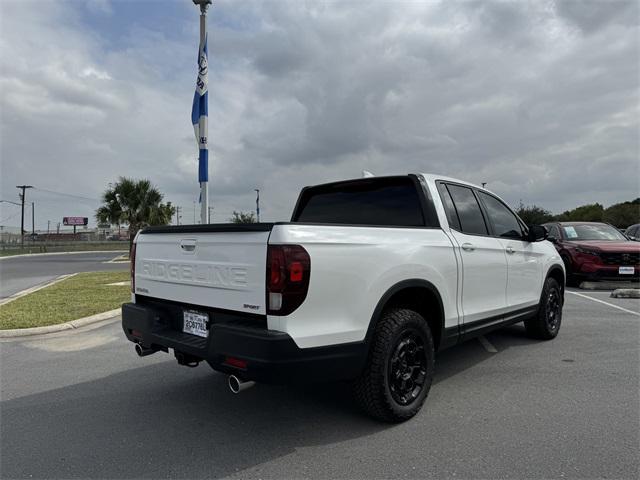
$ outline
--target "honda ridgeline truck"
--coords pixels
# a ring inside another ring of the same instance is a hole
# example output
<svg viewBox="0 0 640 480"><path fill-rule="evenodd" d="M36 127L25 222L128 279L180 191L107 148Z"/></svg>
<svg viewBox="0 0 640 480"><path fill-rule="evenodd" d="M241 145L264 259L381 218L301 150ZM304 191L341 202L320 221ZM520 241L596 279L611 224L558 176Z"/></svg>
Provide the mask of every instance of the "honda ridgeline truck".
<svg viewBox="0 0 640 480"><path fill-rule="evenodd" d="M132 301L122 306L123 331L140 356L172 349L179 364L193 367L205 360L213 369L229 375L229 387L236 393L256 382L279 383L339 380L352 380L356 398L368 414L385 421L403 421L418 413L432 384L436 351L497 328L523 321L528 335L545 341L557 336L561 323L565 281L564 265L542 226L526 226L508 206L491 192L469 183L436 175L419 174L358 179L306 187L300 194L289 223L181 225L146 228L137 235L132 254Z"/></svg>

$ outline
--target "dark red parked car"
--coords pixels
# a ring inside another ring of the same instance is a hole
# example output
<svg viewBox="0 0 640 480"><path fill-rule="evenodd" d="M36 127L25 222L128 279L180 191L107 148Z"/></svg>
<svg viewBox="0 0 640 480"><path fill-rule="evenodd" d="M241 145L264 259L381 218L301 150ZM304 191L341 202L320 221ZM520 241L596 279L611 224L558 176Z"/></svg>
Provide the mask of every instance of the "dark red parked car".
<svg viewBox="0 0 640 480"><path fill-rule="evenodd" d="M554 222L543 225L549 230L548 240L554 243L566 267L568 284L578 284L584 280L640 280L640 243L630 240L614 227L606 223L592 222Z"/></svg>

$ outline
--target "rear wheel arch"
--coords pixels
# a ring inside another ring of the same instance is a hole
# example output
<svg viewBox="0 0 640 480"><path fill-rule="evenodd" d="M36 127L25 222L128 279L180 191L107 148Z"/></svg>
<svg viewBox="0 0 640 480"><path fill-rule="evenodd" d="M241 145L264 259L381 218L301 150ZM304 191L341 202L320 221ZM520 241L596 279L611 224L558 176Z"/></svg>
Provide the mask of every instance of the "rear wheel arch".
<svg viewBox="0 0 640 480"><path fill-rule="evenodd" d="M385 309L394 307L410 309L420 314L426 321L430 328L436 350L440 346L444 332L444 306L438 289L429 281L421 279L409 279L397 283L388 289L378 302L371 318L365 339L366 343L370 344L375 328Z"/></svg>

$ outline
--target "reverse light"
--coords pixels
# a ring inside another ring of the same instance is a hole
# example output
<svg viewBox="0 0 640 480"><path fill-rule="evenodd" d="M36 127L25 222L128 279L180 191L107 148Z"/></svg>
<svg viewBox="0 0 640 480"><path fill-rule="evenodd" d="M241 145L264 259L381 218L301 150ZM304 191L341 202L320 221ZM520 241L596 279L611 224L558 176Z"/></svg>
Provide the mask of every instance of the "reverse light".
<svg viewBox="0 0 640 480"><path fill-rule="evenodd" d="M310 257L306 250L300 245L269 245L267 250L266 295L268 314L277 315L288 315L301 305L306 298L310 277Z"/></svg>

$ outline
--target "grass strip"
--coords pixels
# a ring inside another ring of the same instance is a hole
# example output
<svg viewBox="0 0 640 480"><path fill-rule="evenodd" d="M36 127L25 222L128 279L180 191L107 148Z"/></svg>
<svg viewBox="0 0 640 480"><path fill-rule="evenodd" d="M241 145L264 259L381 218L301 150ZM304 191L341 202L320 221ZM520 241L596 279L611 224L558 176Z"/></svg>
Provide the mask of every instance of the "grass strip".
<svg viewBox="0 0 640 480"><path fill-rule="evenodd" d="M114 309L130 299L130 289L128 285L124 286L106 285L110 283L129 281L129 272L124 272L100 272L80 273L63 281L0 306L0 329L12 329L44 326L62 323Z"/></svg>

